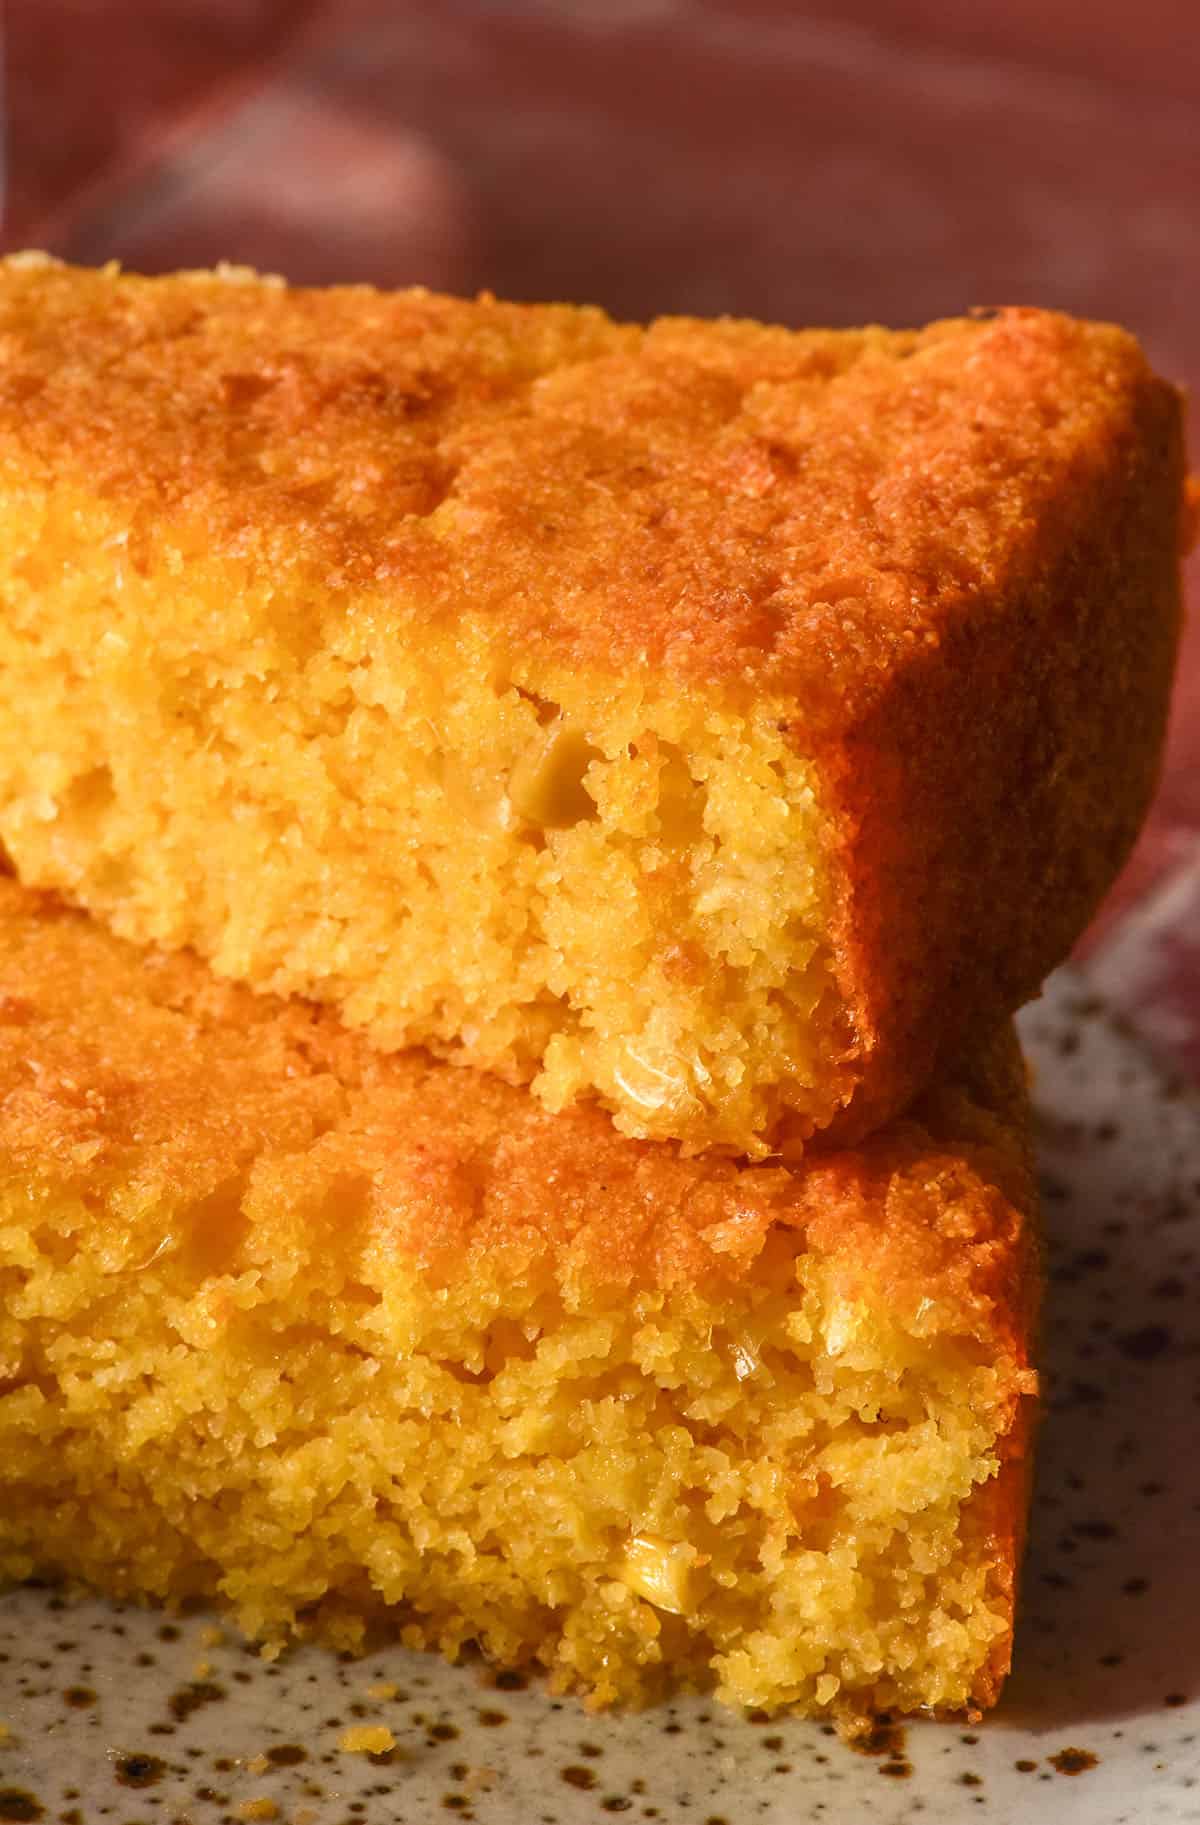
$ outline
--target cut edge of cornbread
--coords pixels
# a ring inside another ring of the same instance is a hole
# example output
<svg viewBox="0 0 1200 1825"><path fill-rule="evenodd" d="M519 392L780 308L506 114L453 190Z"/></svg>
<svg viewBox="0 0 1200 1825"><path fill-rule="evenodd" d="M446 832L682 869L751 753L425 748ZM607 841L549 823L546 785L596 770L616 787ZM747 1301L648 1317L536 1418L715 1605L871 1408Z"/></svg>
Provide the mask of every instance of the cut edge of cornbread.
<svg viewBox="0 0 1200 1825"><path fill-rule="evenodd" d="M326 1016L220 984L189 957L137 952L78 916L0 879L0 1578L56 1573L122 1597L216 1602L268 1646L306 1632L354 1649L379 1625L454 1656L473 1641L501 1665L535 1665L597 1704L640 1703L678 1686L714 1689L723 1702L859 1718L876 1709L961 1711L993 1702L1008 1664L1036 1376L1029 1359L1039 1271L1021 1064L1010 1032L884 1134L801 1167L745 1166L620 1137L594 1109L548 1115L524 1091L411 1054L382 1057Z"/></svg>
<svg viewBox="0 0 1200 1825"><path fill-rule="evenodd" d="M662 695L652 680L583 678L499 655L482 635L426 636L419 653L392 653L385 688L372 671L370 627L305 664L307 704L259 702L233 669L204 677L189 614L136 656L114 617L85 644L96 690L75 701L71 653L51 638L45 590L32 588L0 637L10 650L38 620L46 720L59 734L26 760L27 784L0 807L0 830L25 881L59 890L130 939L198 950L222 976L329 1002L384 1051L414 1043L532 1088L552 1111L595 1095L624 1131L763 1155L783 1127L796 1142L829 1123L851 1090L853 1036L835 976L828 839L809 764L791 748L771 699L747 708ZM150 620L154 570L119 587L125 613ZM93 551L109 542L84 501L58 502ZM141 799L147 741L154 748L157 807ZM242 612L257 615L254 590L245 589Z"/></svg>

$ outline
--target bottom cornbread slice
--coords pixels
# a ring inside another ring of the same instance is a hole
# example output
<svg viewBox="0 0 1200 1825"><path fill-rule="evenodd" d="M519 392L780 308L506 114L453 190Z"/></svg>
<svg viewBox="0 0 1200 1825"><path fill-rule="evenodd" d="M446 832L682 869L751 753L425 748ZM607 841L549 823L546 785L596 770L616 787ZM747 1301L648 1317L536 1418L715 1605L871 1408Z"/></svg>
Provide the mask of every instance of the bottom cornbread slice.
<svg viewBox="0 0 1200 1825"><path fill-rule="evenodd" d="M524 1092L418 1055L378 1056L326 1016L220 984L188 957L138 952L48 901L0 879L0 1578L57 1574L123 1597L214 1599L266 1643L306 1631L352 1647L379 1623L452 1655L473 1639L498 1663L538 1663L599 1702L646 1700L672 1685L714 1688L727 1703L833 1712L986 1706L1008 1667L1036 1380L1028 1356L1037 1274L1022 1070L1012 1033L903 1119L851 1152L746 1167L623 1138L589 1108L551 1116Z"/></svg>

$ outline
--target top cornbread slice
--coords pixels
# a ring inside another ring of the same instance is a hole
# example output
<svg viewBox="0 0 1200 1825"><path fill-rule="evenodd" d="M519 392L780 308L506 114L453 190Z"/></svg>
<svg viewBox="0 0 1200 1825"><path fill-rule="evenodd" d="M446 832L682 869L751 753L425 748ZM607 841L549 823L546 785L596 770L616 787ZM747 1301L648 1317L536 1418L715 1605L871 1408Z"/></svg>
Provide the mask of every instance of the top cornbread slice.
<svg viewBox="0 0 1200 1825"><path fill-rule="evenodd" d="M1179 403L1122 330L1024 309L907 332L792 332L733 322L617 326L597 311L346 289L300 292L238 271L150 280L18 257L0 268L0 836L24 881L57 888L129 937L198 949L223 974L332 1003L384 1049L416 1042L532 1086L550 1108L594 1095L629 1133L748 1151L800 1148L816 1130L862 1133L902 1105L965 1040L996 1025L1067 951L1126 854L1155 778L1177 628L1182 457Z"/></svg>

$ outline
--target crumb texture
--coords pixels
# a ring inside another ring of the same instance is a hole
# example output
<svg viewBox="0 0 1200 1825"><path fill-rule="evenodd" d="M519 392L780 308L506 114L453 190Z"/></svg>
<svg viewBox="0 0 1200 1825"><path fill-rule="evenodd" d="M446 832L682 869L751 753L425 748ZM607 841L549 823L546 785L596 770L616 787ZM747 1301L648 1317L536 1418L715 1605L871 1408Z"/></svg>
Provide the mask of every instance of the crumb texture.
<svg viewBox="0 0 1200 1825"><path fill-rule="evenodd" d="M331 1004L384 1050L419 1044L532 1088L550 1110L595 1098L628 1134L760 1156L833 1127L851 1139L897 1112L967 1041L992 1031L1067 952L1125 855L1155 777L1178 613L1179 404L1122 330L1028 310L904 331L790 331L737 322L617 325L595 310L344 288L295 291L234 270L153 280L10 258L0 277L0 838L27 884L57 889L133 940L196 949L222 975Z"/></svg>
<svg viewBox="0 0 1200 1825"><path fill-rule="evenodd" d="M352 1649L381 1627L453 1655L474 1639L501 1664L535 1664L599 1703L640 1702L679 1684L715 1690L728 1702L835 1712L991 1703L1008 1663L1034 1378L1028 1356L1037 1277L1022 1070L1011 1033L885 1134L801 1168L741 1165L622 1137L593 1109L549 1115L525 1092L414 1053L382 1057L323 1013L221 984L186 956L137 952L49 900L0 880L0 1576L59 1573L125 1596L216 1601L267 1643L310 1632Z"/></svg>

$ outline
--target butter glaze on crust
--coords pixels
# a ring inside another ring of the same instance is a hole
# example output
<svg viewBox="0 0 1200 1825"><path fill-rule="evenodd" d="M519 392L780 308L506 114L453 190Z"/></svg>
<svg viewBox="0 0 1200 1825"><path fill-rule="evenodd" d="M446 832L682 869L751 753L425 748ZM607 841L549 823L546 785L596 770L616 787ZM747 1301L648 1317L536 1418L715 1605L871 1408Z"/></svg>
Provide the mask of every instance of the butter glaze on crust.
<svg viewBox="0 0 1200 1825"><path fill-rule="evenodd" d="M747 1167L619 1137L593 1108L549 1116L524 1091L411 1054L382 1056L321 1012L219 983L186 954L140 953L48 899L0 882L0 1578L53 1570L125 1596L212 1598L233 1608L249 1632L273 1641L300 1630L355 1646L365 1626L396 1623L408 1641L453 1651L475 1635L500 1662L536 1662L598 1702L639 1702L677 1685L715 1686L724 1699L860 1717L881 1705L959 1710L993 1702L1008 1665L1034 1389L1029 1353L1039 1279L1023 1071L1011 1031L886 1133L801 1168Z"/></svg>
<svg viewBox="0 0 1200 1825"><path fill-rule="evenodd" d="M506 904L530 904L512 944L552 957L545 970L480 966L480 991L455 1004L472 958L401 1006L423 946L372 973L388 941L352 906L324 954L310 931L263 933L249 914L199 908L212 883L120 884L129 864L45 830L19 732L0 786L6 840L25 879L64 890L131 936L198 945L222 973L332 1001L385 1048L415 1039L534 1086L551 1107L596 1094L626 1131L758 1154L826 1132L850 1140L890 1117L972 1038L993 1030L1067 953L1129 850L1155 780L1177 633L1182 466L1179 401L1123 330L1022 309L910 331L794 332L729 321L613 325L600 311L354 289L295 291L239 273L147 280L12 260L0 281L0 484L14 501L64 503L19 569L29 591L119 540L127 577L172 606L177 645L209 638L187 592L193 573L232 607L215 658L223 691L300 691L333 649L355 678L381 655L426 652L429 673L501 670L529 703L561 705L585 741L633 679L646 702L605 722L605 766L622 743L647 767L640 714L712 712L716 754L733 751L733 719L757 718L759 776L781 770L764 728L804 764L787 791L797 862L812 870L812 895L734 928L686 934L675 954L642 933L612 955L594 944L595 906L565 933L554 922L564 882L601 879L593 852L549 869L577 832L550 833L545 881L506 880ZM644 930L673 931L679 899L662 868ZM368 739L337 775L353 799L379 760ZM643 844L637 785L612 815L622 842ZM727 959L745 952L766 976L741 1002ZM702 785L711 762L672 728L667 736ZM645 1006L628 1007L595 985L646 980ZM307 879L274 899L301 909L318 891ZM344 883L368 836L329 861ZM227 858L209 876L252 876L258 864ZM642 873L595 887L614 906ZM81 723L69 692L62 700L68 747ZM77 504L99 517L75 551ZM16 660L5 694L32 703ZM241 756L229 768L239 791L256 770ZM631 1094L625 1040L645 1077ZM458 921L500 925L494 908ZM670 1031L654 1028L674 994Z"/></svg>

